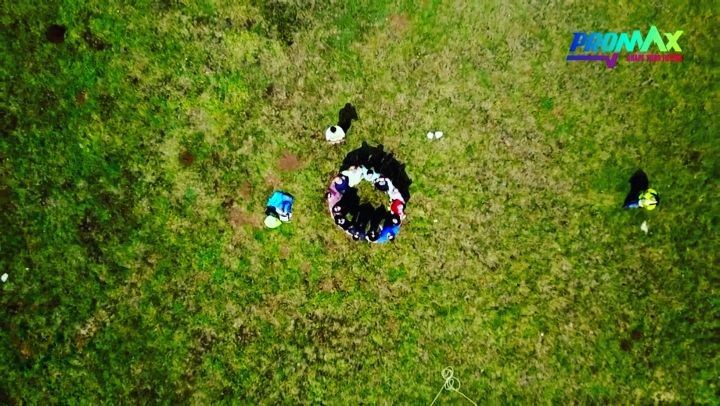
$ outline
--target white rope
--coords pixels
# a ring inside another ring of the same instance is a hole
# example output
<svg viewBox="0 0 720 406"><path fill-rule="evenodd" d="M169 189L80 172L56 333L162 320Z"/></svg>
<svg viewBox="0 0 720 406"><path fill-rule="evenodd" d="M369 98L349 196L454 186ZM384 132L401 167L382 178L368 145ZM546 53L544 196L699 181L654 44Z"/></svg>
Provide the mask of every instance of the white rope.
<svg viewBox="0 0 720 406"><path fill-rule="evenodd" d="M477 406L477 404L469 398L466 395L459 391L460 385L460 381L453 376L454 372L452 367L447 367L442 370L442 376L445 381L443 385L438 392L432 402L430 406L433 406L441 393L443 389L450 391L454 391L458 393L466 399L475 406Z"/></svg>

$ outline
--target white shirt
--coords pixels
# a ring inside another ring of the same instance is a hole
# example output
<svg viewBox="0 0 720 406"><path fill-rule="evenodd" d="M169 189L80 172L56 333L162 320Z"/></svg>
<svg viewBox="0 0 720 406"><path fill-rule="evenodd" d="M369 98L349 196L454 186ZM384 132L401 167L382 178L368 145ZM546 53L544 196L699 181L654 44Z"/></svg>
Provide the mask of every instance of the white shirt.
<svg viewBox="0 0 720 406"><path fill-rule="evenodd" d="M381 175L375 171L371 172L370 173L369 171L365 173L364 178L365 180L370 182L373 183L378 179L382 176Z"/></svg>
<svg viewBox="0 0 720 406"><path fill-rule="evenodd" d="M352 167L346 170L341 172L344 175L348 177L348 183L349 187L354 187L361 182L365 175L367 171L366 167L361 166L359 167Z"/></svg>
<svg viewBox="0 0 720 406"><path fill-rule="evenodd" d="M345 136L345 132L343 130L340 126L331 126L326 129L325 133L325 137L328 142L332 144L338 143L344 140Z"/></svg>
<svg viewBox="0 0 720 406"><path fill-rule="evenodd" d="M390 179L386 179L386 181L388 185L388 192L387 192L391 200L400 200L404 202L404 199L399 191L393 184Z"/></svg>

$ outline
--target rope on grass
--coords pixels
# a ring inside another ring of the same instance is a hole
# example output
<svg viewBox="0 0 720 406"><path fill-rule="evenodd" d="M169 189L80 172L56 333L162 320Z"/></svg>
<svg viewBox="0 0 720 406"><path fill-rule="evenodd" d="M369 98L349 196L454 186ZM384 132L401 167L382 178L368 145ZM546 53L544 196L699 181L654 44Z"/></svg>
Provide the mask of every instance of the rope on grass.
<svg viewBox="0 0 720 406"><path fill-rule="evenodd" d="M454 391L458 393L466 399L475 406L477 406L477 404L459 390L460 386L460 381L453 376L454 372L452 367L447 367L442 370L442 376L445 381L443 385L438 392L432 402L430 406L433 406L441 393L443 389L450 391Z"/></svg>

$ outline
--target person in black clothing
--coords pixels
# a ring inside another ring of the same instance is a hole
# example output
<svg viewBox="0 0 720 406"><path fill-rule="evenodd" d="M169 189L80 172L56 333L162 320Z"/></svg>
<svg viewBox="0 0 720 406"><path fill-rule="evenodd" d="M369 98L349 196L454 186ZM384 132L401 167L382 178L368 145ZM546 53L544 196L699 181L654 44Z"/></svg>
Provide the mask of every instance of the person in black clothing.
<svg viewBox="0 0 720 406"><path fill-rule="evenodd" d="M394 186L398 189L404 200L406 204L410 199L409 187L412 182L406 173L405 164L400 164L397 169L394 178L391 178Z"/></svg>
<svg viewBox="0 0 720 406"><path fill-rule="evenodd" d="M348 231L352 224L350 220L346 219L344 216L336 215L334 218L335 223L343 229L343 230Z"/></svg>
<svg viewBox="0 0 720 406"><path fill-rule="evenodd" d="M345 217L349 214L351 215L355 215L359 207L360 201L356 188L349 187L338 202L335 205L332 210L334 217Z"/></svg>
<svg viewBox="0 0 720 406"><path fill-rule="evenodd" d="M325 132L325 139L332 144L336 144L342 142L350 128L353 120L357 120L358 118L355 108L352 104L346 102L346 105L339 111L338 124L329 127Z"/></svg>
<svg viewBox="0 0 720 406"><path fill-rule="evenodd" d="M388 215L387 209L383 206L378 206L374 211L371 217L369 224L368 231L366 234L366 239L371 242L375 241L379 236L380 232L380 228L383 223Z"/></svg>
<svg viewBox="0 0 720 406"><path fill-rule="evenodd" d="M369 221L370 222L375 209L370 203L364 203L359 206L357 217L356 215L353 220L352 224L348 230L352 236L356 240L365 239L366 232Z"/></svg>

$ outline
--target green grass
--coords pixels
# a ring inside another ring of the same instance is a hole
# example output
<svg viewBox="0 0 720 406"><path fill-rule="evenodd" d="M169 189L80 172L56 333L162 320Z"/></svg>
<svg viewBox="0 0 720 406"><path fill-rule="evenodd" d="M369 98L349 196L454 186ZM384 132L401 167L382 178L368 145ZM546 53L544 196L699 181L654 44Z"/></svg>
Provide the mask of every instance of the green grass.
<svg viewBox="0 0 720 406"><path fill-rule="evenodd" d="M718 202L720 107L717 8L712 2L650 2L626 5L578 2L547 7L520 2L408 1L343 1L145 2L129 8L122 1L4 2L0 8L0 272L10 274L0 291L0 403L331 403L429 403L442 385L441 369L453 365L463 393L479 403L717 403L720 392L720 206ZM365 140L383 144L405 162L413 182L407 222L395 244L371 246L351 242L333 226L322 200L323 190L345 154ZM666 31L685 30L680 40L685 61L679 64L621 63L612 71L597 63L565 63L572 31L645 31L653 24ZM663 198L658 211L622 211L629 176L641 166ZM263 203L276 187L297 196L293 223L272 231L262 229ZM347 101L355 103L359 116L343 146L326 146L321 133ZM64 44L48 43L44 33L51 23L67 26ZM444 391L439 402L461 404L461 396ZM446 137L431 143L424 134L441 129ZM651 227L647 236L639 229L643 220Z"/></svg>

